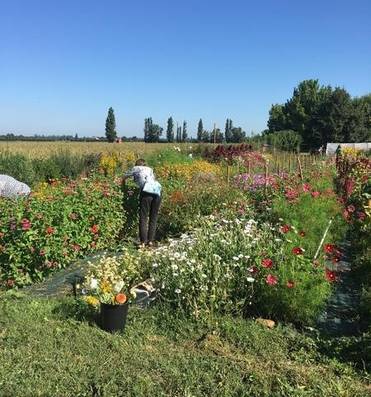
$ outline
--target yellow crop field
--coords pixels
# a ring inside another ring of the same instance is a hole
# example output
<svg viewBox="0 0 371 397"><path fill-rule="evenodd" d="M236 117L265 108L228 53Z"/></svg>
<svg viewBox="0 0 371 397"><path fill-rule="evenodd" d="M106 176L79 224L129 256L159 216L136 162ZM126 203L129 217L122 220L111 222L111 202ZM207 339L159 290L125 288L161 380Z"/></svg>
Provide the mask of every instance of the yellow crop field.
<svg viewBox="0 0 371 397"><path fill-rule="evenodd" d="M0 152L19 153L30 157L31 158L42 158L50 156L51 154L66 151L75 154L108 153L118 153L121 155L125 155L125 153L134 153L138 156L143 156L168 147L187 145L188 144L179 144L132 142L115 143L101 142L71 142L67 141L45 142L13 141L0 141Z"/></svg>

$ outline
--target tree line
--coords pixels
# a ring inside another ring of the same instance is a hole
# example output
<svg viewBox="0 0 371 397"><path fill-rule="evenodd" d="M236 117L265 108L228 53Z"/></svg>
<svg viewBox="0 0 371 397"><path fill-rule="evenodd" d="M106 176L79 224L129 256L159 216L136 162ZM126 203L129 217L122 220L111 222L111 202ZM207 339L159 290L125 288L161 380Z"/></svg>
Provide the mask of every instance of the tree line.
<svg viewBox="0 0 371 397"><path fill-rule="evenodd" d="M329 142L366 142L371 140L371 94L353 98L344 88L327 86L321 86L317 80L304 80L294 89L292 97L283 104L274 104L269 111L268 129L262 133L267 142L272 141L280 142L284 141L290 146L299 146L305 150L314 150L325 146Z"/></svg>

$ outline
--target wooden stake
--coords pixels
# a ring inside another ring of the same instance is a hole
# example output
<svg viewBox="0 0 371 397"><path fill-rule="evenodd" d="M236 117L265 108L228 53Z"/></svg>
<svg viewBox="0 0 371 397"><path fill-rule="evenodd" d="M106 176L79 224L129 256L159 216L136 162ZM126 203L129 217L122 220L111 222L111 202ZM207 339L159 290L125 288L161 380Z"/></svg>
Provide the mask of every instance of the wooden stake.
<svg viewBox="0 0 371 397"><path fill-rule="evenodd" d="M303 172L301 163L300 159L300 155L297 156L297 157L299 169L299 174L302 181L303 183Z"/></svg>

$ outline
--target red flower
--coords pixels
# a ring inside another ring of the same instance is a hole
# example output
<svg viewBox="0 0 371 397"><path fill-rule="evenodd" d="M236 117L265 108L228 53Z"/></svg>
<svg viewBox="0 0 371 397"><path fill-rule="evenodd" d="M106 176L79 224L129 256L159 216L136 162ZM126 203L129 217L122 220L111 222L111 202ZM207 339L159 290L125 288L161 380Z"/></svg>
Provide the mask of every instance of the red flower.
<svg viewBox="0 0 371 397"><path fill-rule="evenodd" d="M266 283L269 285L276 285L278 281L277 277L273 276L272 274L268 274L266 278Z"/></svg>
<svg viewBox="0 0 371 397"><path fill-rule="evenodd" d="M50 235L54 234L55 230L56 229L50 226L48 228L47 226L46 232L49 236Z"/></svg>
<svg viewBox="0 0 371 397"><path fill-rule="evenodd" d="M299 247L295 247L292 249L292 253L296 255L302 255L304 251L303 250L303 249Z"/></svg>
<svg viewBox="0 0 371 397"><path fill-rule="evenodd" d="M349 214L348 210L345 209L343 212L343 216L345 220L348 220L350 216L350 212Z"/></svg>
<svg viewBox="0 0 371 397"><path fill-rule="evenodd" d="M21 220L21 222L22 230L26 231L30 229L31 228L31 224L30 220L29 220L25 218Z"/></svg>
<svg viewBox="0 0 371 397"><path fill-rule="evenodd" d="M280 228L280 229L282 233L287 233L291 230L291 226L286 224L284 225Z"/></svg>
<svg viewBox="0 0 371 397"><path fill-rule="evenodd" d="M350 204L347 208L347 210L349 213L353 213L355 210L355 206L351 204L351 206Z"/></svg>
<svg viewBox="0 0 371 397"><path fill-rule="evenodd" d="M316 198L320 196L320 192L318 191L313 191L312 193L311 191L311 196L314 198Z"/></svg>
<svg viewBox="0 0 371 397"><path fill-rule="evenodd" d="M325 272L325 276L328 281L333 282L337 280L337 277L335 272L330 270L326 268Z"/></svg>
<svg viewBox="0 0 371 397"><path fill-rule="evenodd" d="M93 225L90 229L91 233L96 234L99 232L99 225L95 225L97 224Z"/></svg>
<svg viewBox="0 0 371 397"><path fill-rule="evenodd" d="M324 251L327 253L333 253L335 251L336 247L334 244L325 244L324 247Z"/></svg>
<svg viewBox="0 0 371 397"><path fill-rule="evenodd" d="M267 258L263 258L265 259L262 259L261 263L264 268L272 268L273 264L273 263L272 259Z"/></svg>
<svg viewBox="0 0 371 397"><path fill-rule="evenodd" d="M300 231L299 234L300 237L305 237L306 233L304 231Z"/></svg>
<svg viewBox="0 0 371 397"><path fill-rule="evenodd" d="M366 214L364 212L360 211L358 213L357 211L357 216L360 221L364 221L366 218Z"/></svg>
<svg viewBox="0 0 371 397"><path fill-rule="evenodd" d="M288 280L286 284L287 288L293 288L295 285L294 281L290 280Z"/></svg>

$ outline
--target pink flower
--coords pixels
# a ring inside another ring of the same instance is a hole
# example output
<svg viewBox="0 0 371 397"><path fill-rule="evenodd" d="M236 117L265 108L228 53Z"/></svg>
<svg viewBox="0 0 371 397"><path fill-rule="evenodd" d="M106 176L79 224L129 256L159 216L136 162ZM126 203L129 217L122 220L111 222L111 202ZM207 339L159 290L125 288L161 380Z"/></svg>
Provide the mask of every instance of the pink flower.
<svg viewBox="0 0 371 397"><path fill-rule="evenodd" d="M325 244L324 247L324 251L327 253L332 253L336 250L336 246L333 244Z"/></svg>
<svg viewBox="0 0 371 397"><path fill-rule="evenodd" d="M261 263L264 268L272 268L273 264L273 263L272 259L267 258L263 258L265 259L262 259Z"/></svg>
<svg viewBox="0 0 371 397"><path fill-rule="evenodd" d="M355 210L355 206L351 204L351 206L350 204L347 208L347 210L349 213L353 213Z"/></svg>
<svg viewBox="0 0 371 397"><path fill-rule="evenodd" d="M360 211L358 213L357 211L357 216L360 221L364 221L366 218L366 214L364 212Z"/></svg>
<svg viewBox="0 0 371 397"><path fill-rule="evenodd" d="M288 201L292 201L298 198L298 192L294 191L296 190L291 189L287 189L285 193L285 196Z"/></svg>
<svg viewBox="0 0 371 397"><path fill-rule="evenodd" d="M90 229L91 233L96 234L99 232L99 225L95 225L97 224L93 225Z"/></svg>
<svg viewBox="0 0 371 397"><path fill-rule="evenodd" d="M29 220L25 218L21 220L21 224L22 230L26 231L30 229L31 228L31 224L30 220Z"/></svg>
<svg viewBox="0 0 371 397"><path fill-rule="evenodd" d="M278 281L277 277L273 276L272 274L268 274L266 278L266 283L269 285L276 285Z"/></svg>
<svg viewBox="0 0 371 397"><path fill-rule="evenodd" d="M309 192L311 189L311 185L308 183L304 183L302 187L303 191L305 192Z"/></svg>
<svg viewBox="0 0 371 397"><path fill-rule="evenodd" d="M311 191L311 196L314 198L316 198L320 196L320 192L318 191L313 191L312 193Z"/></svg>

